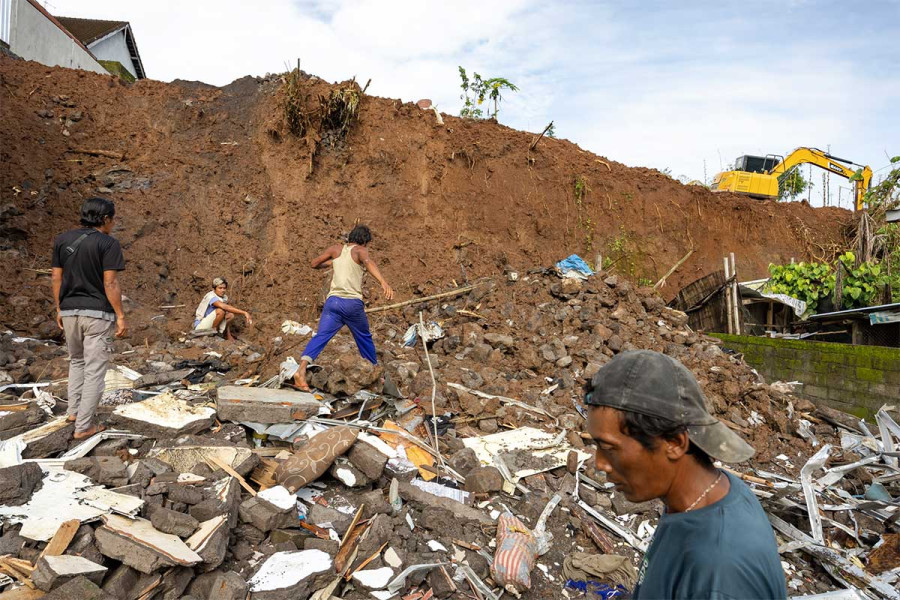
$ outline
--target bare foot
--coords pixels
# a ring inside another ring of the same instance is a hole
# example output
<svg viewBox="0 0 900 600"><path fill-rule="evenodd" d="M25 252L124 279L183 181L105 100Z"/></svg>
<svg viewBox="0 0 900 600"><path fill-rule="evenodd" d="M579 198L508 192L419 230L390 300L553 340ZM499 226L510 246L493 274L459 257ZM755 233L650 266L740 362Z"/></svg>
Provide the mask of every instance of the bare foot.
<svg viewBox="0 0 900 600"><path fill-rule="evenodd" d="M106 427L99 425L95 425L90 428L86 430L79 432L74 433L73 438L79 440L87 438L106 430Z"/></svg>
<svg viewBox="0 0 900 600"><path fill-rule="evenodd" d="M78 418L74 415L69 415L71 416L67 416L66 421L68 423L74 423L77 419Z"/></svg>
<svg viewBox="0 0 900 600"><path fill-rule="evenodd" d="M294 386L301 391L308 392L312 392L305 378L305 374L300 371L294 374Z"/></svg>

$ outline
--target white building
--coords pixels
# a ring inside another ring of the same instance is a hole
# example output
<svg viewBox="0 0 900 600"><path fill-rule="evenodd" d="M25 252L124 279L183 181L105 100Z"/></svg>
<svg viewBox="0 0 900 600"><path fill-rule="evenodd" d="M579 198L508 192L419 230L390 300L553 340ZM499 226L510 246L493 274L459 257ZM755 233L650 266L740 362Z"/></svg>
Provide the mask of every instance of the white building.
<svg viewBox="0 0 900 600"><path fill-rule="evenodd" d="M36 0L0 0L0 44L19 57L51 66L59 66L101 73L112 73L128 79L145 78L143 67L129 23L118 21L108 21L54 17Z"/></svg>

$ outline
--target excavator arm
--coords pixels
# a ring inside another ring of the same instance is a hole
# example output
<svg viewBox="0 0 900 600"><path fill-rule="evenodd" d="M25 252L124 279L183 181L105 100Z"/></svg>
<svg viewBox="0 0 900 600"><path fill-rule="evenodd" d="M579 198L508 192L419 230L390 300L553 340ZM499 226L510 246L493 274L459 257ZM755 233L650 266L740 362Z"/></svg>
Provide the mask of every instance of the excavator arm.
<svg viewBox="0 0 900 600"><path fill-rule="evenodd" d="M781 177L800 164L813 164L828 171L844 177L855 182L855 193L856 209L861 211L865 192L869 186L873 173L869 166L862 167L859 178L855 177L858 171L847 165L855 165L852 161L833 156L818 149L801 147L796 149L769 171L770 175Z"/></svg>

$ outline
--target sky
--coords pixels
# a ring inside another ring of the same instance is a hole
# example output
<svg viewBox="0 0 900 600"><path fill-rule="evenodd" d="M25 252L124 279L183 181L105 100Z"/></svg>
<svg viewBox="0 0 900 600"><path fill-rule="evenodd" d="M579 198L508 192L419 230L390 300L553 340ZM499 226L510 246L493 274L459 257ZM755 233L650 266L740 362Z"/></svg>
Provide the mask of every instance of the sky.
<svg viewBox="0 0 900 600"><path fill-rule="evenodd" d="M185 78L222 86L242 76L282 72L300 63L302 69L330 81L372 79L369 94L411 101L429 97L442 112L457 115L462 106L458 65L487 77L505 77L521 89L503 96L499 122L515 128L539 133L552 119L557 137L568 139L585 149L628 165L656 168L686 180L707 181L743 154L786 154L799 145L817 147L871 168L883 177L890 158L900 153L900 0L829 1L777 0L695 2L619 1L455 0L446 3L433 0L187 0L40 0L53 15L130 21L148 78L166 81ZM834 175L829 202L849 207L849 182ZM822 206L822 171L813 169L811 203Z"/></svg>

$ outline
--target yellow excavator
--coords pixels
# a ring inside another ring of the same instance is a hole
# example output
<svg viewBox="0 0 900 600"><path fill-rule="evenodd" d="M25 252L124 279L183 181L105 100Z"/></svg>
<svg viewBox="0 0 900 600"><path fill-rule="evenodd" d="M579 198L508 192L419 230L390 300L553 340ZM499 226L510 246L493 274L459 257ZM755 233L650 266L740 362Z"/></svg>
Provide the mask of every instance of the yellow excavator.
<svg viewBox="0 0 900 600"><path fill-rule="evenodd" d="M862 166L845 159L839 158L815 148L800 147L796 149L786 157L770 154L764 157L747 155L736 158L733 170L717 173L711 185L711 189L716 192L728 191L746 194L752 197L766 199L777 199L779 195L779 179L800 164L812 164L851 180L855 183L855 194L856 210L863 209L863 198L872 178L873 173L869 166ZM854 170L853 165L860 168Z"/></svg>

